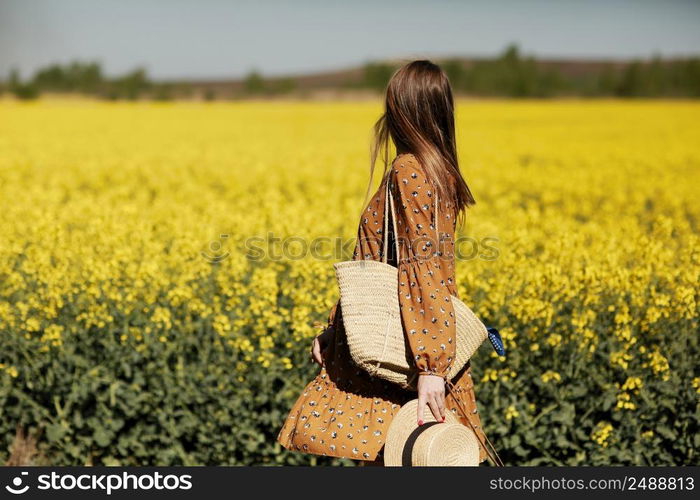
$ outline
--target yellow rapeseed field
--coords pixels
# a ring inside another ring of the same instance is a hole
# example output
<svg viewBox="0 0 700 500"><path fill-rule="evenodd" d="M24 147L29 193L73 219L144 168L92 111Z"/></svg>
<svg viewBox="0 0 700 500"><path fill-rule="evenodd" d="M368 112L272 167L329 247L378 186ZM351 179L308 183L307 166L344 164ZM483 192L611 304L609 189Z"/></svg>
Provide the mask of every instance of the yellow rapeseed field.
<svg viewBox="0 0 700 500"><path fill-rule="evenodd" d="M310 459L282 451L272 440L290 404L313 370L306 360L309 342L338 296L331 263L350 257L368 176L370 128L382 110L378 102L107 103L78 100L50 100L24 104L0 100L0 433L8 442L17 424L46 429L44 451L53 463L293 463ZM504 336L509 356L500 359L485 346L474 360L477 395L487 428L510 463L586 464L601 463L698 463L698 283L700 275L700 102L683 101L464 101L457 103L457 130L461 168L477 200L462 229L457 274L461 297ZM204 420L210 432L233 436L225 447L200 446ZM139 448L144 435L162 434L156 452ZM79 387L92 378L102 380L81 396ZM173 375L155 389L160 370ZM213 405L216 390L226 396Z"/></svg>

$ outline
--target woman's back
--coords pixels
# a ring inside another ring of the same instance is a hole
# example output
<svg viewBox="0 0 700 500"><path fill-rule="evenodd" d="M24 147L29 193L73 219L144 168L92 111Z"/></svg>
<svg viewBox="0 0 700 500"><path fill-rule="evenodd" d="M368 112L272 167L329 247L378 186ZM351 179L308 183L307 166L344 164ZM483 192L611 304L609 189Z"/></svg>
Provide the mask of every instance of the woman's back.
<svg viewBox="0 0 700 500"><path fill-rule="evenodd" d="M428 179L427 174L416 157L411 153L402 153L394 159L384 180L368 204L361 217L353 256L353 260L381 260L384 242L383 226L385 207L385 183L388 177L392 183L392 193L396 212L409 210L405 217L398 217L396 222L399 233L401 260L414 259L428 259L436 247L440 254L441 272L452 295L459 296L455 280L455 243L456 215L454 211L454 205L438 198L437 227L435 227L435 198L434 189ZM393 227L389 222L388 262L393 265L397 265ZM437 241L436 229L441 235L441 241ZM408 206L402 202L413 198ZM420 212L414 213L413 208L417 208ZM429 248L424 245L430 243Z"/></svg>

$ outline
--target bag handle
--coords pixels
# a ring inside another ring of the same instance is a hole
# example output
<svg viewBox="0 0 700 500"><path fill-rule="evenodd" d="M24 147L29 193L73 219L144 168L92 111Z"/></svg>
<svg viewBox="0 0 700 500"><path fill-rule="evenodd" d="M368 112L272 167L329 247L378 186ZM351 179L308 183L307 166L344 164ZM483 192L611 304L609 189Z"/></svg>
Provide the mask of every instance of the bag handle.
<svg viewBox="0 0 700 500"><path fill-rule="evenodd" d="M450 380L446 379L446 383L457 405L458 409L462 415L467 421L472 430L482 446L485 450L489 458L495 466L501 467L505 466L493 445L484 432L483 436L485 441L481 438L476 426L472 422L467 411L463 406L454 385Z"/></svg>
<svg viewBox="0 0 700 500"><path fill-rule="evenodd" d="M390 187L391 181L391 171L385 176L385 202L383 224L383 249L382 262L387 264L388 236L388 220L389 208L391 209L392 223L394 237L397 262L399 258L399 250L397 233L395 205ZM439 250L441 236L439 230L438 195L436 190L434 194L435 200L434 220L437 236L437 240L436 244Z"/></svg>
<svg viewBox="0 0 700 500"><path fill-rule="evenodd" d="M383 245L382 262L387 264L388 236L388 218L389 208L391 209L392 223L394 238L396 257L398 263L399 257L399 250L397 233L395 209L394 202L390 187L390 182L391 172L389 172L385 179L385 202L383 222Z"/></svg>

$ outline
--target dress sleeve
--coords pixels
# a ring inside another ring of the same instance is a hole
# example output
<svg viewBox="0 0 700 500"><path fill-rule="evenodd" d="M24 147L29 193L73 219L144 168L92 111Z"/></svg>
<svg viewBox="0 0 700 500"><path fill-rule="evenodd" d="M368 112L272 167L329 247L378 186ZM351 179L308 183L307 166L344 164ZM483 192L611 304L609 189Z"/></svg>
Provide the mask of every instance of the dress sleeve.
<svg viewBox="0 0 700 500"><path fill-rule="evenodd" d="M448 289L446 271L448 264L441 252L435 222L435 193L422 168L413 157L397 160L392 167L391 186L396 212L396 229L399 241L398 280L400 312L405 333L419 374L431 374L446 377L454 360L456 347L456 326L451 294ZM453 238L454 229L450 223L438 228L444 237Z"/></svg>

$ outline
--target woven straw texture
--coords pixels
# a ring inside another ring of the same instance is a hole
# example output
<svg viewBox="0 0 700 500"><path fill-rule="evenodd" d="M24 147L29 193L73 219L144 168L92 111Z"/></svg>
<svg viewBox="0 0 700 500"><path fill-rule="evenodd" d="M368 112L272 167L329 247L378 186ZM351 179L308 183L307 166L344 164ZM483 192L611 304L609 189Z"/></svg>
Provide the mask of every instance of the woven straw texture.
<svg viewBox="0 0 700 500"><path fill-rule="evenodd" d="M446 415L446 423L437 423L428 407L424 413L424 425L419 427L416 422L417 400L412 400L404 405L393 419L388 432L384 452L384 466L478 466L479 460L479 452L478 441L472 430L461 424L449 411Z"/></svg>
<svg viewBox="0 0 700 500"><path fill-rule="evenodd" d="M373 375L408 388L415 388L416 378L416 369L405 337L400 315L398 297L398 272L397 268L379 261L359 260L338 263L334 265L340 291L341 310L351 357L355 363ZM456 354L448 378L453 379L487 337L486 327L465 304L453 295L452 299L456 320Z"/></svg>

